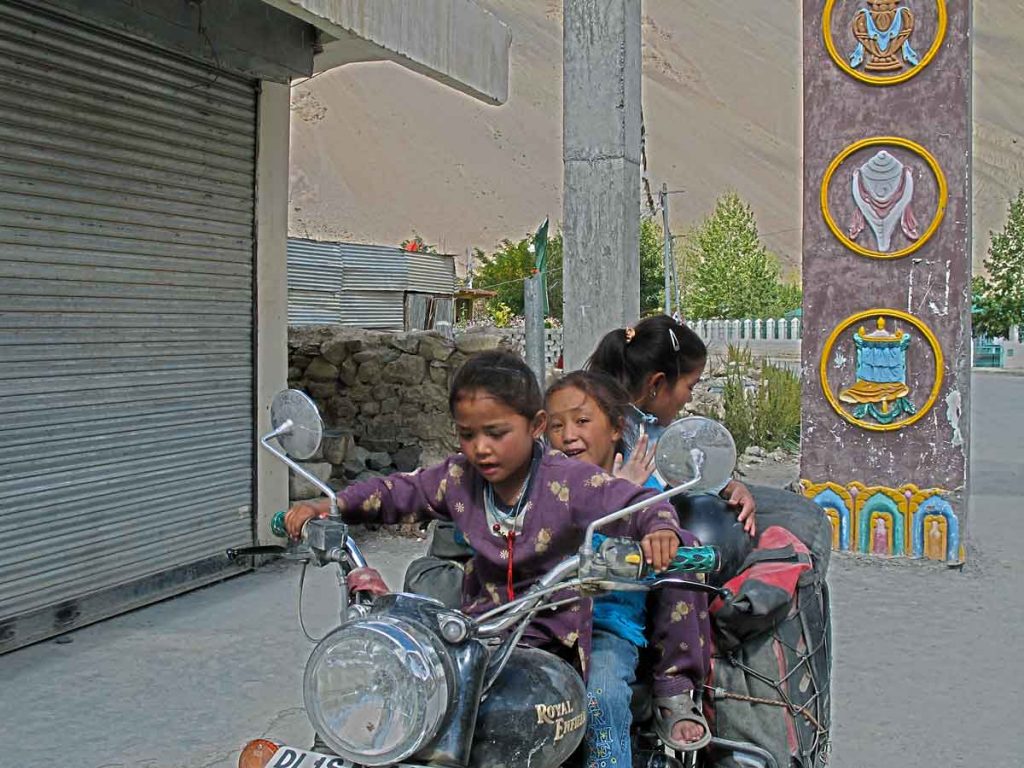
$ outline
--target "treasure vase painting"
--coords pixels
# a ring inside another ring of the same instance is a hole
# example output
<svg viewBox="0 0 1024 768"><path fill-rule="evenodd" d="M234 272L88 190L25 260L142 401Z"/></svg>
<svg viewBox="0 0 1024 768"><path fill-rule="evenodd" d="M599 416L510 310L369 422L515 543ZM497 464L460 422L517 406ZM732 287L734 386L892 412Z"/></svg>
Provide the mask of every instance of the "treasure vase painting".
<svg viewBox="0 0 1024 768"><path fill-rule="evenodd" d="M871 310L848 319L835 330L829 340L821 364L822 381L825 395L837 413L849 422L873 431L887 431L902 428L920 419L934 404L943 376L943 357L934 336L924 323L910 315L896 310Z"/></svg>
<svg viewBox="0 0 1024 768"><path fill-rule="evenodd" d="M945 0L826 0L822 30L826 48L837 66L855 79L875 85L891 85L906 81L930 63L940 52L948 22Z"/></svg>

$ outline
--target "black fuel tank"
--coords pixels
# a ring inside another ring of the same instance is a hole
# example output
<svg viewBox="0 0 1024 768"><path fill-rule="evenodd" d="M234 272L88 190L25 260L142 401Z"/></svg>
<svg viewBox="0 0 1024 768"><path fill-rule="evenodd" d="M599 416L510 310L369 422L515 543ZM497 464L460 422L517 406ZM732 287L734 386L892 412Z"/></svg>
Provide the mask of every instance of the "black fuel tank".
<svg viewBox="0 0 1024 768"><path fill-rule="evenodd" d="M565 661L547 652L529 648L517 648L512 654L505 668L479 708L470 764L474 768L555 768L563 764L575 750L585 733L587 711L585 686L577 672Z"/></svg>

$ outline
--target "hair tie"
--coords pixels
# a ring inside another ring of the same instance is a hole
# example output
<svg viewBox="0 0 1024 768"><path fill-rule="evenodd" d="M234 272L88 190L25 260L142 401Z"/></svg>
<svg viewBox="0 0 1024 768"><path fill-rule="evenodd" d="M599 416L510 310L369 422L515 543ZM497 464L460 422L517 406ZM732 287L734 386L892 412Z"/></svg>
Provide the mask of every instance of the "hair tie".
<svg viewBox="0 0 1024 768"><path fill-rule="evenodd" d="M624 330L625 338L627 346L635 338L636 332L633 327L627 326Z"/></svg>

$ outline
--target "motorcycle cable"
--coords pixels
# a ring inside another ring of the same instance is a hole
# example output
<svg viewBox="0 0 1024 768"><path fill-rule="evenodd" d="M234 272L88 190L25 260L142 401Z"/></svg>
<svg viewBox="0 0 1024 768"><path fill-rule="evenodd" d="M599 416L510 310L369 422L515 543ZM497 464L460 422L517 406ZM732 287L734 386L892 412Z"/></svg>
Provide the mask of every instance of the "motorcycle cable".
<svg viewBox="0 0 1024 768"><path fill-rule="evenodd" d="M484 696L500 675L510 658L512 652L518 645L527 627L536 615L543 610L552 610L562 606L577 602L583 598L583 594L578 594L549 604L535 606L531 611L521 618L518 626L509 638L499 648L498 655L491 658L487 667L483 692ZM579 580L574 580L576 587L580 586ZM564 588L573 588L570 584Z"/></svg>
<svg viewBox="0 0 1024 768"><path fill-rule="evenodd" d="M299 578L297 608L297 616L300 627L304 635L309 642L316 644L321 641L338 627L332 627L325 632L321 637L317 638L311 635L304 622L303 616L302 599L304 588L304 584L309 561L303 561ZM342 565L338 564L339 571ZM341 581L344 582L343 576Z"/></svg>

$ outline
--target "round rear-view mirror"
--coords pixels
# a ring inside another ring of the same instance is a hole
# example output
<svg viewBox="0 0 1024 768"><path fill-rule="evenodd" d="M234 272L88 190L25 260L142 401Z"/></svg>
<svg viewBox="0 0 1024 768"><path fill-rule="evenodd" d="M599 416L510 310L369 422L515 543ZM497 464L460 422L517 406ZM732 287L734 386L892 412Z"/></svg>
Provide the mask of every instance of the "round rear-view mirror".
<svg viewBox="0 0 1024 768"><path fill-rule="evenodd" d="M323 423L316 405L309 396L299 390L289 389L280 392L275 396L271 404L271 423L275 431L290 422L286 429L276 436L277 441L286 454L295 459L304 460L313 456L319 447L323 436Z"/></svg>
<svg viewBox="0 0 1024 768"><path fill-rule="evenodd" d="M675 487L692 482L696 477L700 479L688 490L695 492L718 491L730 481L736 462L736 450L734 441L728 430L719 422L700 416L690 416L678 420L669 425L659 438L656 449L656 466L658 472L668 485Z"/></svg>

